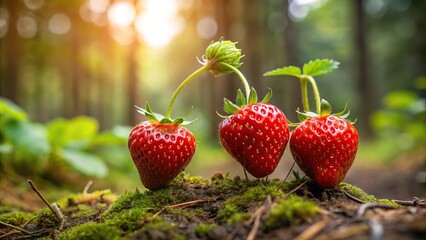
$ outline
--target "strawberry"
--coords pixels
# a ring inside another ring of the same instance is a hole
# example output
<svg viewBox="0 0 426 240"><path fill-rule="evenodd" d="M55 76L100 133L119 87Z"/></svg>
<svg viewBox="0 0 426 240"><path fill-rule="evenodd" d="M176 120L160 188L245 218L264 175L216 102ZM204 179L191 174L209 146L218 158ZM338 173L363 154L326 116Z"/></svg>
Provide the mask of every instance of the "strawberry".
<svg viewBox="0 0 426 240"><path fill-rule="evenodd" d="M203 71L210 71L214 76L230 72L229 66L237 68L241 65L240 60L242 58L240 49L236 48L235 43L221 40L210 44L207 48L205 54L200 62L203 66L191 74L180 84L171 97L165 117L157 113L153 113L148 103L146 103L145 109L137 107L137 111L146 116L149 120L141 123L134 127L129 136L128 147L133 161L138 171L141 180L145 187L151 190L159 189L164 187L176 177L190 162L195 152L196 146L196 140L193 134L181 125L186 125L193 122L184 121L182 117L172 119L171 114L172 108L176 98L183 87Z"/></svg>
<svg viewBox="0 0 426 240"><path fill-rule="evenodd" d="M324 189L333 187L338 185L345 177L354 160L357 151L359 139L357 131L353 125L345 119L331 115L325 116L318 116L310 118L302 122L299 126L295 128L291 135L290 144L290 149L293 157L300 168L317 186Z"/></svg>
<svg viewBox="0 0 426 240"><path fill-rule="evenodd" d="M265 103L253 103L239 109L232 115L223 120L219 127L220 142L230 155L234 158L252 175L257 178L261 178L270 174L274 171L278 164L284 151L289 139L289 128L287 124L287 120L283 112L273 105Z"/></svg>
<svg viewBox="0 0 426 240"><path fill-rule="evenodd" d="M173 180L189 163L195 152L196 144L194 135L187 129L177 124L169 123L164 124L156 122L144 121L133 128L130 134L128 144L131 156L140 176L140 178L145 187L151 190L155 190L163 187Z"/></svg>
<svg viewBox="0 0 426 240"><path fill-rule="evenodd" d="M299 118L302 122L297 124L290 124L297 126L291 134L290 147L294 160L305 174L319 187L323 189L330 188L338 185L345 177L354 160L357 151L359 139L357 131L353 125L348 121L344 119L350 114L345 112L346 109L339 113L331 115L331 107L329 103L323 99L321 100L317 85L313 77L327 73L337 68L340 63L329 59L318 59L304 64L303 69L293 66L289 66L270 71L264 74L266 76L277 76L284 75L293 76L299 78L301 85L302 100L304 113L297 111ZM316 113L309 111L308 86L308 82L312 87L315 99L316 109Z"/></svg>

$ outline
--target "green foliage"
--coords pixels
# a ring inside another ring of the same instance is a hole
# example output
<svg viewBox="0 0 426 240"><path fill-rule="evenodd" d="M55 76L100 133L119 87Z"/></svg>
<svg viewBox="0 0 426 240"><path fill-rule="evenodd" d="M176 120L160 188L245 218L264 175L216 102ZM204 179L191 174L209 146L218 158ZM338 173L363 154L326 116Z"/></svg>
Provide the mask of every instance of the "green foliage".
<svg viewBox="0 0 426 240"><path fill-rule="evenodd" d="M424 134L426 131L426 104L425 100L417 96L415 92L398 90L398 91L389 92L383 99L383 103L384 107L373 114L370 119L371 125L377 137L376 141L368 144L369 146L364 146L367 152L371 146L373 155L376 152L380 152L380 156L383 160L392 159L396 156L408 151L423 147L426 145L426 135Z"/></svg>
<svg viewBox="0 0 426 240"><path fill-rule="evenodd" d="M55 119L44 125L29 121L26 113L13 103L5 99L0 99L0 154L5 162L2 164L8 164L12 166L20 172L32 173L46 171L45 167L49 161L61 161L68 164L76 171L83 174L100 178L105 177L108 173L108 164L121 169L128 170L132 165L128 153L126 145L129 132L132 128L121 126L117 126L110 130L100 133L98 132L99 126L98 122L93 118L82 116L71 119Z"/></svg>
<svg viewBox="0 0 426 240"><path fill-rule="evenodd" d="M198 224L195 228L195 234L200 238L208 236L211 231L216 225L217 224Z"/></svg>
<svg viewBox="0 0 426 240"><path fill-rule="evenodd" d="M291 196L287 199L281 200L277 206L271 210L270 214L268 218L265 222L266 229L274 229L283 226L288 226L293 224L297 224L301 222L306 221L314 216L319 213L319 207L314 203L310 201L304 199L298 196Z"/></svg>
<svg viewBox="0 0 426 240"><path fill-rule="evenodd" d="M109 224L104 223L87 222L89 223L82 224L76 227L67 230L59 234L56 239L61 240L92 240L90 239L108 240L121 239L120 235L120 231L117 227L108 225Z"/></svg>
<svg viewBox="0 0 426 240"><path fill-rule="evenodd" d="M23 224L27 221L32 217L32 214L23 212L12 212L8 213L0 214L0 222L2 222L16 226L19 226ZM6 227L0 223L0 229L4 227Z"/></svg>
<svg viewBox="0 0 426 240"><path fill-rule="evenodd" d="M303 66L303 75L316 76L325 74L330 72L333 70L338 68L339 62L333 60L327 59L317 59L313 61L310 61ZM299 68L295 66L286 66L288 67L279 68L265 73L264 76L275 76L286 75L293 76L299 78L303 77L302 76L302 70Z"/></svg>

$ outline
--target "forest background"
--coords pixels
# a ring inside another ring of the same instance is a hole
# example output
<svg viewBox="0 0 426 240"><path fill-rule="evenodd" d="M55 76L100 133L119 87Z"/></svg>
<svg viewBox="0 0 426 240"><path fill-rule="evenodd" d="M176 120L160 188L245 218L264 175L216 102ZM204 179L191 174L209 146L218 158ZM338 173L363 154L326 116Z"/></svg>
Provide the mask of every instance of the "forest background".
<svg viewBox="0 0 426 240"><path fill-rule="evenodd" d="M416 0L266 0L70 0L0 0L0 183L8 177L16 182L28 178L38 178L55 186L65 186L64 191L82 188L88 180L94 179L96 188L108 187L119 193L142 186L127 150L127 138L132 126L146 119L136 112L134 105L143 106L148 100L155 112L164 112L174 90L189 74L200 66L196 58L201 58L207 45L222 37L237 42L244 55L241 70L262 97L270 87L274 92L271 102L281 108L291 122L297 121L295 110L301 107L299 82L289 77L262 77L264 72L288 65L300 66L309 60L328 58L341 62L339 69L317 80L322 96L330 102L337 112L347 105L361 135L360 149L353 170L346 179L384 197L394 194L425 196L424 189L419 191L426 181L425 161L426 131L426 1ZM228 172L232 175L241 175L242 169L220 146L217 136L217 126L221 120L215 112L222 113L223 98L235 99L236 90L242 87L236 75L213 76L204 73L183 90L176 102L175 115L187 115L193 106L191 117L200 119L189 127L197 137L198 149L186 172L207 177L218 171ZM284 177L293 162L287 150L273 177ZM374 184L365 176L385 176L387 186Z"/></svg>

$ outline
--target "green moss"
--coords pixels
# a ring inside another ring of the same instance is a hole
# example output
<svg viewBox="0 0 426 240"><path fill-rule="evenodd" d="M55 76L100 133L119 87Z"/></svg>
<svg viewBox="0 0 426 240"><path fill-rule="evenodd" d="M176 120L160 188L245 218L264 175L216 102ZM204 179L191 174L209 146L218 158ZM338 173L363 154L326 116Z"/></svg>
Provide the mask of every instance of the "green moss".
<svg viewBox="0 0 426 240"><path fill-rule="evenodd" d="M145 218L153 215L147 213L146 210L135 208L134 209L124 210L120 212L115 212L108 215L104 218L105 224L119 228L123 231L125 232L134 231L140 228L141 228Z"/></svg>
<svg viewBox="0 0 426 240"><path fill-rule="evenodd" d="M213 228L218 225L214 224L198 224L195 228L195 234L200 238L208 236Z"/></svg>
<svg viewBox="0 0 426 240"><path fill-rule="evenodd" d="M57 240L89 240L93 239L102 240L110 240L121 239L120 235L121 233L119 229L113 226L111 226L105 223L99 223L89 222L84 224L83 224L67 230L58 235Z"/></svg>
<svg viewBox="0 0 426 240"><path fill-rule="evenodd" d="M385 199L377 199L377 202L380 203L388 205L397 207L401 207L401 205L397 203L393 200Z"/></svg>
<svg viewBox="0 0 426 240"><path fill-rule="evenodd" d="M281 200L277 206L271 210L269 217L265 222L266 229L274 229L283 226L287 226L305 221L314 216L319 212L318 206L314 203L310 201L304 200L303 198L296 196L291 196L287 199Z"/></svg>
<svg viewBox="0 0 426 240"><path fill-rule="evenodd" d="M47 229L51 228L55 228L59 226L60 224L60 220L54 215L50 209L46 208L43 209L35 213L38 216L37 221L38 226L41 228L47 228Z"/></svg>
<svg viewBox="0 0 426 240"><path fill-rule="evenodd" d="M350 184L346 183L341 183L339 186L339 187L347 192L352 195L356 197L365 202L376 202L376 198L372 195L370 195L366 193L361 189Z"/></svg>
<svg viewBox="0 0 426 240"><path fill-rule="evenodd" d="M188 174L182 173L181 173L170 183L170 187L178 187L184 184L191 184L199 186L207 185L211 184L211 181L208 179L204 178L200 176L193 176Z"/></svg>
<svg viewBox="0 0 426 240"><path fill-rule="evenodd" d="M185 237L179 234L176 230L176 226L174 223L170 223L166 221L162 218L161 217L157 217L151 221L147 222L141 229L130 234L125 237L127 239L177 239L177 240L181 239L185 239Z"/></svg>
<svg viewBox="0 0 426 240"><path fill-rule="evenodd" d="M32 216L33 215L28 213L22 212L12 212L10 213L1 214L0 217L0 221L6 223L16 226L19 226L23 224L29 220ZM0 224L0 229L6 226L4 226L4 225Z"/></svg>
<svg viewBox="0 0 426 240"><path fill-rule="evenodd" d="M77 206L76 207L75 212L71 214L71 218L89 218L95 215L96 215L97 211L94 209L86 205L80 204Z"/></svg>
<svg viewBox="0 0 426 240"><path fill-rule="evenodd" d="M84 193L86 194L81 193L75 194L70 194L67 196L56 201L57 204L63 208L75 205L84 204L89 204L94 205L100 201L107 202L112 202L117 199L116 195L112 194L110 189L106 189L108 190L100 190L89 193Z"/></svg>

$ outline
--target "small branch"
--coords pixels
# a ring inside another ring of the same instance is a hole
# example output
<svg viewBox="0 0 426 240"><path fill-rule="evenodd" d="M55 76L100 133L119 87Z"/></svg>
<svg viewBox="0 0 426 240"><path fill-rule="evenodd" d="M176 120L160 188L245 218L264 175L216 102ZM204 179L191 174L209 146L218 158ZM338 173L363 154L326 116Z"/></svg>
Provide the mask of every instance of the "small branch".
<svg viewBox="0 0 426 240"><path fill-rule="evenodd" d="M32 181L28 179L27 181L29 184L31 188L47 206L54 214L61 223L62 225L63 220L63 216L56 204L55 203L56 209L50 205L50 203L45 199L32 182Z"/></svg>
<svg viewBox="0 0 426 240"><path fill-rule="evenodd" d="M294 240L302 240L311 239L317 234L325 228L330 221L328 217L326 217L319 221L309 227L296 237Z"/></svg>
<svg viewBox="0 0 426 240"><path fill-rule="evenodd" d="M395 202L403 206L416 206L425 207L426 205L426 204L425 200L417 198L418 197L413 197L415 198L411 201L399 200L392 200Z"/></svg>
<svg viewBox="0 0 426 240"><path fill-rule="evenodd" d="M356 197L345 191L342 192L348 197L356 202L363 204L366 203L366 202Z"/></svg>
<svg viewBox="0 0 426 240"><path fill-rule="evenodd" d="M309 180L309 178L307 179L300 184L296 187L290 191L285 195L284 196L282 199L285 199L286 198L298 190L306 184Z"/></svg>
<svg viewBox="0 0 426 240"><path fill-rule="evenodd" d="M216 201L218 197L214 198L210 198L200 199L192 201L180 203L168 206L167 207L172 208L182 207L186 207L196 205L200 203L214 201ZM165 208L164 206L161 210L154 214L152 218L154 218L156 217L164 211L166 207Z"/></svg>
<svg viewBox="0 0 426 240"><path fill-rule="evenodd" d="M92 186L93 182L91 179L86 185L82 193L83 193L83 195L89 194L88 193L88 191L91 186Z"/></svg>
<svg viewBox="0 0 426 240"><path fill-rule="evenodd" d="M360 206L357 211L356 216L358 217L362 217L365 213L367 209L374 208L392 209L398 208L397 207L390 205L378 203L365 203L361 205Z"/></svg>
<svg viewBox="0 0 426 240"><path fill-rule="evenodd" d="M29 235L34 236L35 236L34 234L20 227L12 225L8 223L1 221L0 220L0 224L1 224L14 229ZM5 236L3 235L1 236L0 237L1 237Z"/></svg>
<svg viewBox="0 0 426 240"><path fill-rule="evenodd" d="M252 229L250 231L247 237L247 240L254 240L257 234L258 230L260 226L260 220L263 213L268 210L271 206L271 198L269 194L265 200L265 203L257 209L246 223L247 225L251 225L249 224L253 223Z"/></svg>
<svg viewBox="0 0 426 240"><path fill-rule="evenodd" d="M285 183L288 178L294 167L296 162L294 160L293 163L291 167L283 181L282 181L278 187L279 188L281 188L284 183Z"/></svg>

